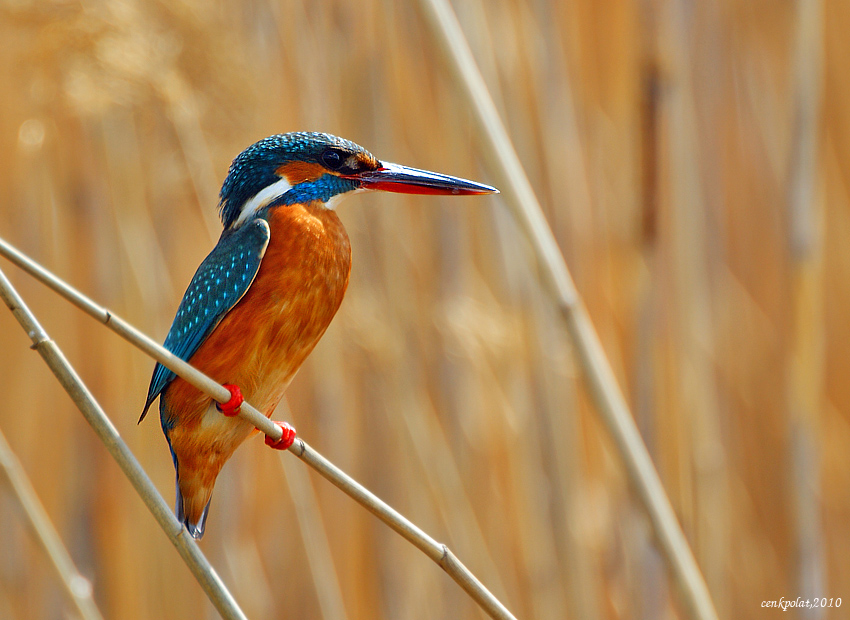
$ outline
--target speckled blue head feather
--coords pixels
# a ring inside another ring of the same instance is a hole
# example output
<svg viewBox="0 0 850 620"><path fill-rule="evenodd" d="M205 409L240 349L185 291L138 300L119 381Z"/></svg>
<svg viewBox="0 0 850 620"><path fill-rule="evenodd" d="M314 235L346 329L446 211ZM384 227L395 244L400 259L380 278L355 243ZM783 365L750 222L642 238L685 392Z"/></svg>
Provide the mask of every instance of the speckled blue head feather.
<svg viewBox="0 0 850 620"><path fill-rule="evenodd" d="M275 171L288 162L299 161L323 164L322 156L331 148L346 154L356 154L363 160L374 162L375 167L379 162L367 151L355 143L329 134L316 132L296 132L270 136L251 145L234 159L220 193L220 215L225 228L229 228L237 221L244 205L265 188L281 179ZM274 204L288 204L311 200L326 201L337 194L356 189L359 185L356 180L346 179L330 173L310 183L303 183L293 188L280 200L276 200Z"/></svg>

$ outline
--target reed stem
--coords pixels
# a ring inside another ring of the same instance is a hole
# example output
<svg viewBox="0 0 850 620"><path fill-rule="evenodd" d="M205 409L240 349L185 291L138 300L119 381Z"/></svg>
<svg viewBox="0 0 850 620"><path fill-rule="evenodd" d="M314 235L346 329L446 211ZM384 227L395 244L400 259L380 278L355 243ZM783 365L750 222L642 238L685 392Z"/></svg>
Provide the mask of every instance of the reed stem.
<svg viewBox="0 0 850 620"><path fill-rule="evenodd" d="M493 618L510 619L515 618L507 609L457 558L446 545L439 543L312 448L300 438L296 438L289 450L437 563ZM228 390L167 350L124 320L99 305L0 238L0 253L9 260L171 370L179 376L218 402L225 403L231 398ZM51 370L56 365L61 372L53 371L72 396L79 392L88 398L82 403L97 410L97 423L106 426L114 435L105 432L101 437L106 444L117 441L126 453L121 455L128 462L132 461L133 467L127 468L119 461L132 481L151 509L164 510L170 522L179 532L172 540L192 539L173 516L111 424L77 377L54 343L50 341L27 309L22 325L32 337L39 351L50 352ZM281 439L281 429L246 401L238 414L262 432L276 440ZM14 312L24 304L12 289L15 297L10 307ZM90 414L75 400L89 420ZM157 501L146 496L153 491ZM141 484L143 479L149 487Z"/></svg>
<svg viewBox="0 0 850 620"><path fill-rule="evenodd" d="M194 540L177 520L133 454L121 438L119 433L54 341L52 341L4 274L0 269L0 296L33 342L32 346L40 355L121 468L223 618L240 620L246 617Z"/></svg>
<svg viewBox="0 0 850 620"><path fill-rule="evenodd" d="M5 435L0 430L0 465L29 523L56 570L69 596L84 620L101 620L102 616L92 596L91 582L79 573L70 555L34 489L23 467L6 439Z"/></svg>
<svg viewBox="0 0 850 620"><path fill-rule="evenodd" d="M704 579L682 530L613 372L592 322L576 288L559 247L476 63L456 16L448 0L419 0L434 38L442 49L462 94L473 109L481 142L494 165L500 188L514 216L531 244L547 290L563 319L573 343L593 400L623 462L630 481L648 514L661 549L692 617L702 620L717 620L717 614Z"/></svg>

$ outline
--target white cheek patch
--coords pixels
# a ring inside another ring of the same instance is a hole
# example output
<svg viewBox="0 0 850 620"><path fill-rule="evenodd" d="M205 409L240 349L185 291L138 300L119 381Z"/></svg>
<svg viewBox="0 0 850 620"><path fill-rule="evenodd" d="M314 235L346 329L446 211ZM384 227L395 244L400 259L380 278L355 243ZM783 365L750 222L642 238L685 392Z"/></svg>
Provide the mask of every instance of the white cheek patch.
<svg viewBox="0 0 850 620"><path fill-rule="evenodd" d="M275 200L282 196L293 187L285 177L281 177L278 181L266 187L245 203L233 226L239 226L252 218L254 214L262 209Z"/></svg>
<svg viewBox="0 0 850 620"><path fill-rule="evenodd" d="M329 200L324 203L324 207L330 210L334 210L342 199L368 190L364 188L359 188L334 195Z"/></svg>

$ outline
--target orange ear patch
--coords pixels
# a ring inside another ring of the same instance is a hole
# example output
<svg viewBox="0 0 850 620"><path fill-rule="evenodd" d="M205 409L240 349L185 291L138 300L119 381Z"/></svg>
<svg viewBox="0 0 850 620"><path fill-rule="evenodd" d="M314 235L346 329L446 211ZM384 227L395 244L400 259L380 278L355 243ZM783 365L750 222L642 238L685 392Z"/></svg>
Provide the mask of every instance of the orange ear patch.
<svg viewBox="0 0 850 620"><path fill-rule="evenodd" d="M368 153L357 153L355 156L359 164L358 169L363 170L374 170L380 167L380 163L375 157Z"/></svg>
<svg viewBox="0 0 850 620"><path fill-rule="evenodd" d="M317 179L328 171L320 164L298 161L292 161L281 166L276 170L277 174L285 178L293 186L303 182L313 181Z"/></svg>

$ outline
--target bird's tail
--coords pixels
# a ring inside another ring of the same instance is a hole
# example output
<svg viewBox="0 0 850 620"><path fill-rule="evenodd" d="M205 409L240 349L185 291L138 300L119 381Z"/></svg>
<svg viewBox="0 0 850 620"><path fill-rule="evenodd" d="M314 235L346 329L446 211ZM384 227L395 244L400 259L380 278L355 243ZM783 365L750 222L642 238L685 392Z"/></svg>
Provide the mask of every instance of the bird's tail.
<svg viewBox="0 0 850 620"><path fill-rule="evenodd" d="M176 482L176 492L175 515L178 520L186 526L187 530L192 537L197 540L202 538L205 530L205 526L209 510L211 499L208 499L199 515L193 518L192 509L187 515L186 506L187 502L181 491L179 477Z"/></svg>

